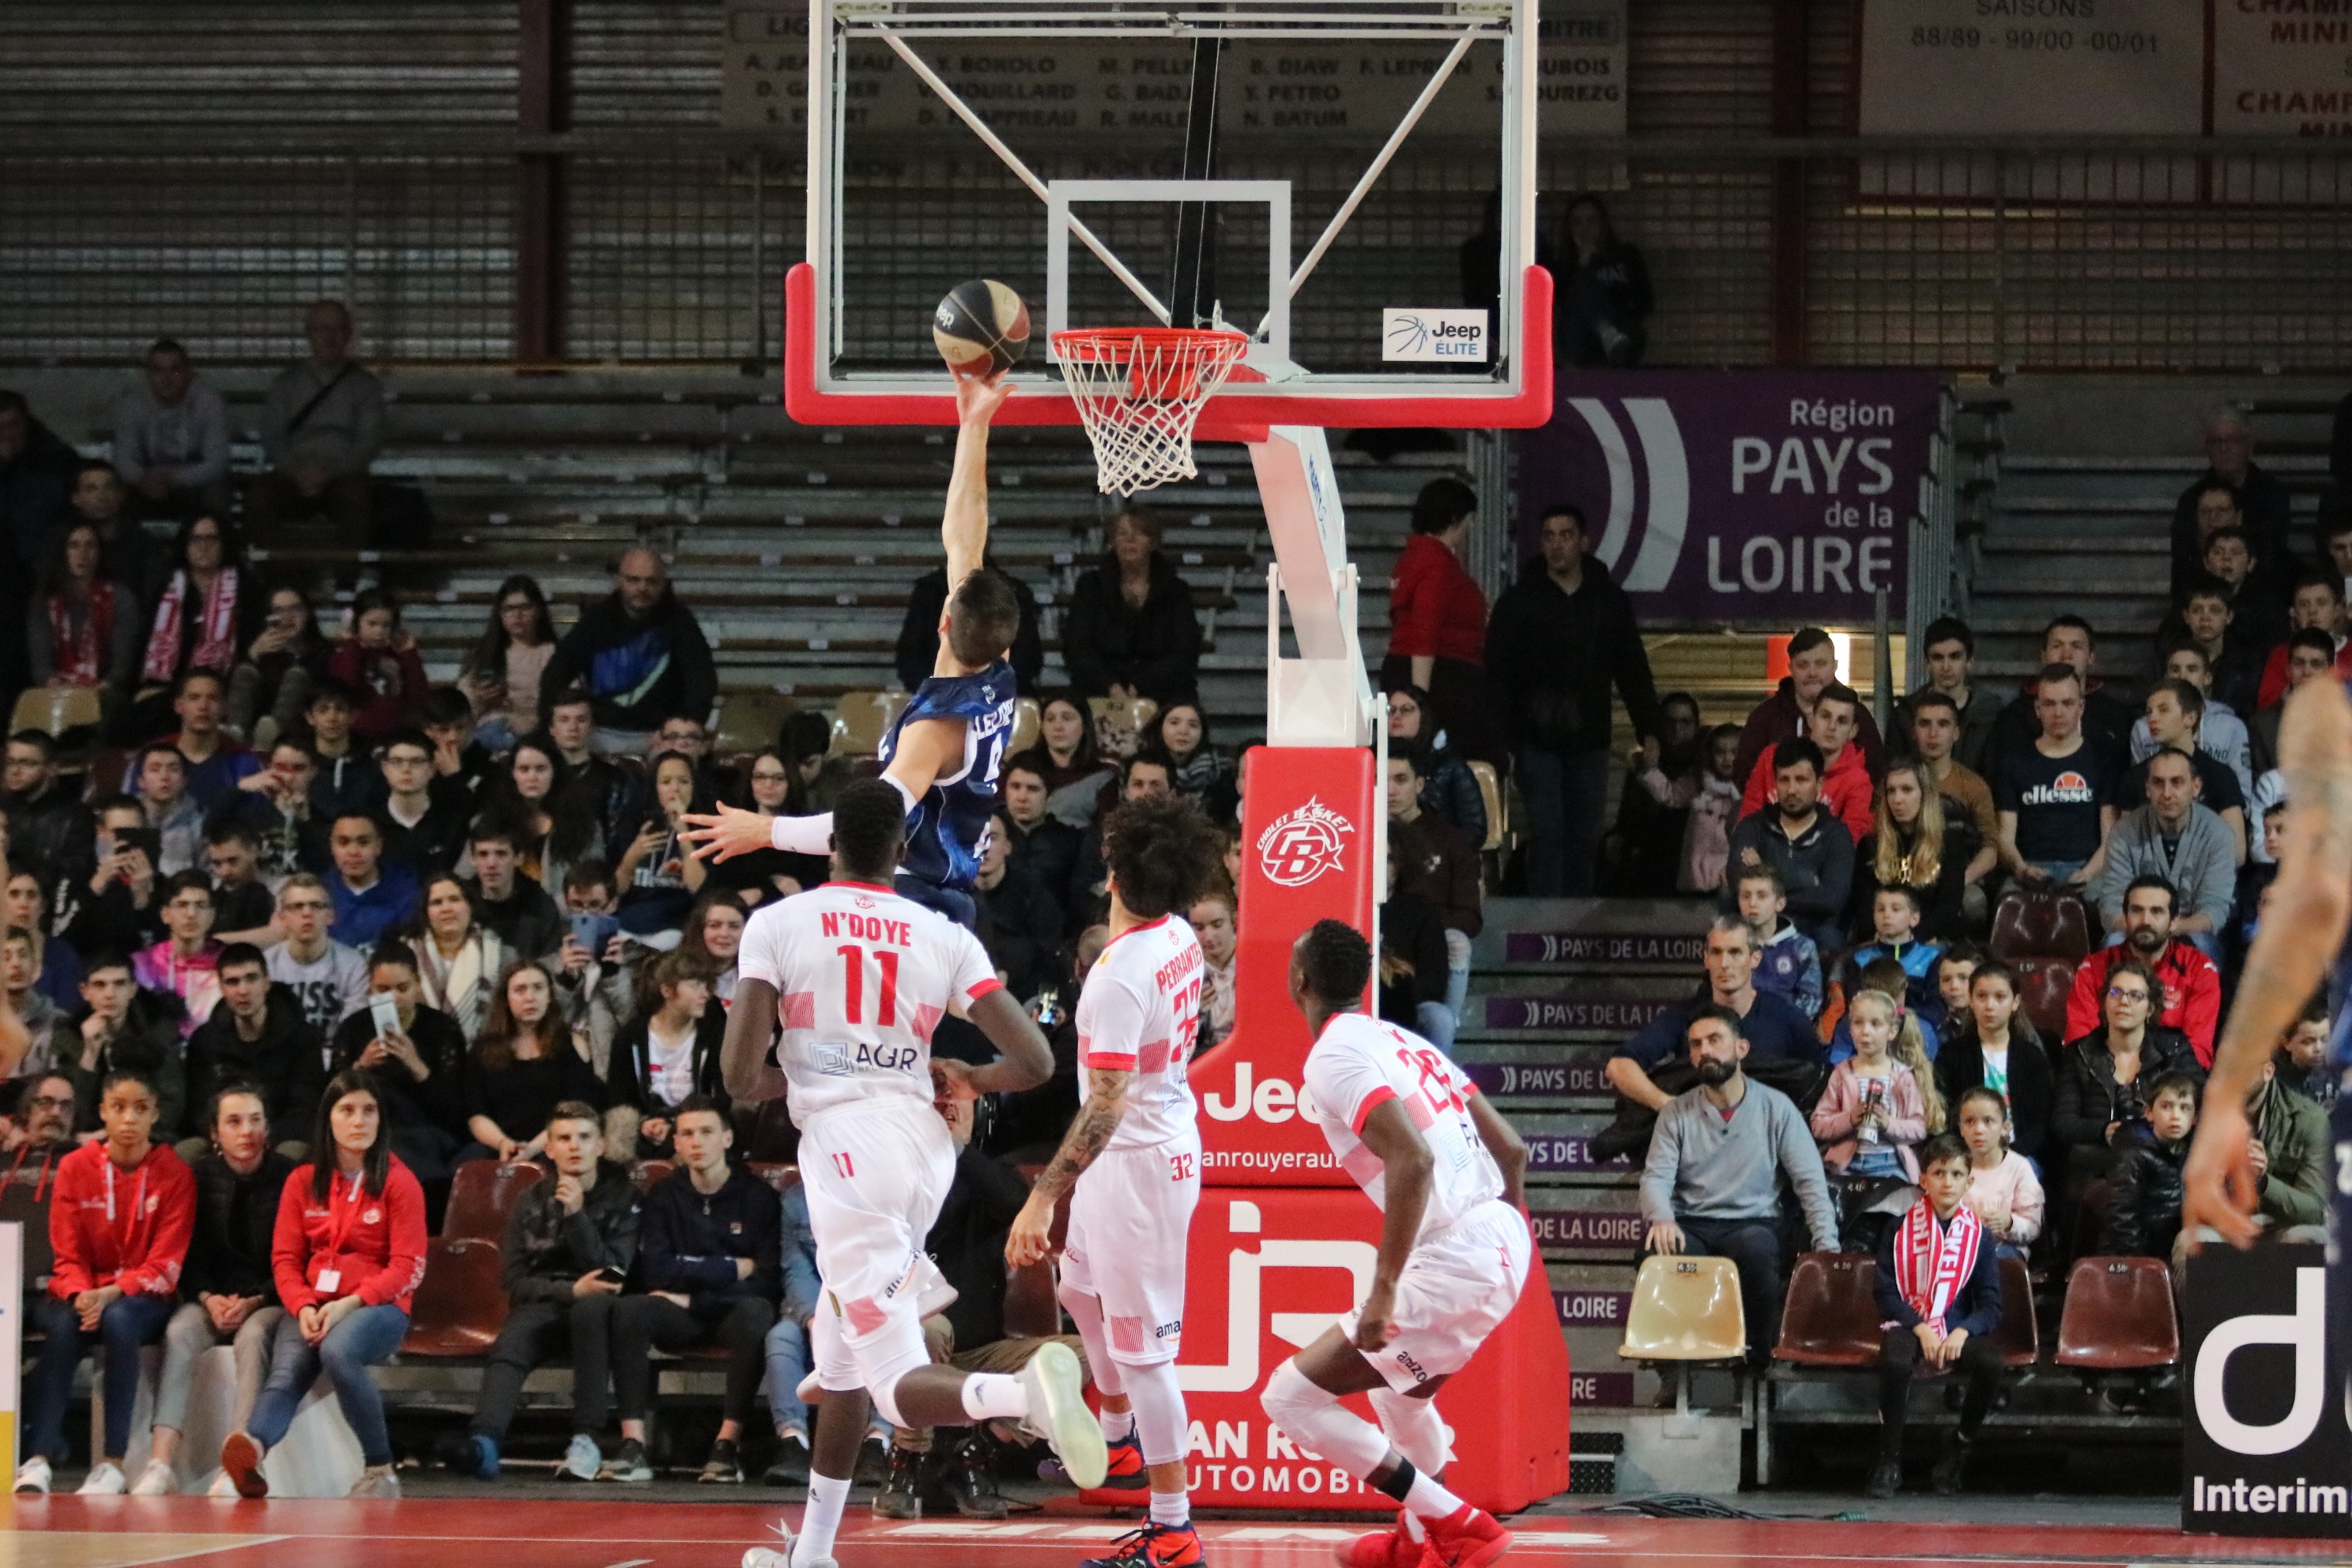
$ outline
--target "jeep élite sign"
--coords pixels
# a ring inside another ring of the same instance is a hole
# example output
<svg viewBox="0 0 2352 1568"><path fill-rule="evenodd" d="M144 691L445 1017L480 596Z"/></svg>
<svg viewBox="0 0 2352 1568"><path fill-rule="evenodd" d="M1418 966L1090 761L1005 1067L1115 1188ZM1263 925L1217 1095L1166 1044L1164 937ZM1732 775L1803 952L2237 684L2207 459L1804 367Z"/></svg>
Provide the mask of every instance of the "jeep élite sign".
<svg viewBox="0 0 2352 1568"><path fill-rule="evenodd" d="M1790 624L1867 621L1882 587L1898 622L1906 609L1909 533L1918 516L1938 419L1941 383L1930 373L1853 371L1665 371L1563 372L1551 422L1519 437L1518 521L1520 554L1533 555L1544 510L1561 501L1576 504L1587 517L1588 544L1647 620Z"/></svg>
<svg viewBox="0 0 2352 1568"><path fill-rule="evenodd" d="M2264 1246L2246 1253L2210 1246L2189 1263L2181 1509L2184 1531L2256 1536L2352 1537L2352 1434L2345 1394L2347 1368L2330 1341L2324 1249L2315 1246Z"/></svg>

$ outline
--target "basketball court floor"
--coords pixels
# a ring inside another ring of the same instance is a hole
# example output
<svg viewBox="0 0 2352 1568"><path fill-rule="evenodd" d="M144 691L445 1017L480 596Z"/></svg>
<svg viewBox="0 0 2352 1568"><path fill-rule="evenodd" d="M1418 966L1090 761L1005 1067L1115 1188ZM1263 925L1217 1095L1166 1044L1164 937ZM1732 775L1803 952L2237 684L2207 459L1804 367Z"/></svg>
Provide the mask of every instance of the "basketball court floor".
<svg viewBox="0 0 2352 1568"><path fill-rule="evenodd" d="M131 1568L171 1562L205 1568L454 1568L459 1564L524 1568L731 1568L783 1512L775 1505L409 1500L393 1504L284 1500L254 1505L199 1499L79 1499L16 1500L7 1529L0 1533L0 1568ZM2125 1510L2147 1522L2074 1524L2053 1522L2076 1511L2066 1507L1988 1509L2007 1518L1964 1523L1924 1506L1878 1511L1873 1519L1665 1520L1574 1512L1548 1513L1517 1521L1518 1546L1508 1562L1592 1567L1882 1563L1916 1567L2341 1563L2352 1555L2347 1542L2227 1540L2180 1535L2152 1508ZM856 1518L854 1510L837 1551L845 1568L1017 1568L1070 1564L1132 1526L1095 1518L1048 1513L996 1524L956 1521L898 1522ZM1356 1531L1339 1524L1255 1521L1204 1524L1202 1534L1218 1568L1327 1568L1333 1544ZM1770 1499L1776 1512L1796 1500Z"/></svg>

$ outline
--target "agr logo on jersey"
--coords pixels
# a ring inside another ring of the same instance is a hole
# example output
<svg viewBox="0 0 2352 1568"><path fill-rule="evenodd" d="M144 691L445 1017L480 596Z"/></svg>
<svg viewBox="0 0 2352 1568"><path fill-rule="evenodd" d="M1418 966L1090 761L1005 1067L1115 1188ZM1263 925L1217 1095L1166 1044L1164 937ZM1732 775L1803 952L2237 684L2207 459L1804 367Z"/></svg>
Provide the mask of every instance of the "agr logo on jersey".
<svg viewBox="0 0 2352 1568"><path fill-rule="evenodd" d="M1291 888L1307 886L1329 872L1341 869L1346 837L1357 831L1353 824L1312 796L1307 803L1276 818L1259 837L1256 845L1262 873L1276 885Z"/></svg>

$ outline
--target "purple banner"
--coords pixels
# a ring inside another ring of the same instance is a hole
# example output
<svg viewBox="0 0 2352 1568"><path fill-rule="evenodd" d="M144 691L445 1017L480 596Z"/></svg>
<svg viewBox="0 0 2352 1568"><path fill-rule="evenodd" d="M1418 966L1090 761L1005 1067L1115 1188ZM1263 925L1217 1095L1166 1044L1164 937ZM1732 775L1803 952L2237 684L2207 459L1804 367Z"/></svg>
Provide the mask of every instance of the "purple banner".
<svg viewBox="0 0 2352 1568"><path fill-rule="evenodd" d="M1556 1310L1561 1325L1570 1327L1616 1326L1624 1323L1630 1306L1631 1293L1599 1290L1562 1290L1554 1292Z"/></svg>
<svg viewBox="0 0 2352 1568"><path fill-rule="evenodd" d="M1528 1169L1536 1171L1591 1171L1610 1168L1622 1170L1629 1168L1629 1161L1622 1155L1604 1163L1594 1160L1590 1150L1590 1136L1581 1134L1546 1133L1528 1133L1524 1136L1528 1152Z"/></svg>
<svg viewBox="0 0 2352 1568"><path fill-rule="evenodd" d="M1896 624L1906 613L1907 544L1937 423L1941 383L1932 373L1817 370L1656 371L1565 374L1551 422L1519 437L1519 555L1534 554L1543 509L1561 501L1576 503L1587 517L1587 546L1633 597L1637 616L1654 621L1763 622L1782 629L1811 622L1862 622L1874 615L1874 591L1884 586Z"/></svg>
<svg viewBox="0 0 2352 1568"><path fill-rule="evenodd" d="M1489 995L1485 998L1484 1021L1489 1030L1578 1030L1634 1033L1660 1015L1680 1005L1679 1000L1601 998L1553 995Z"/></svg>
<svg viewBox="0 0 2352 1568"><path fill-rule="evenodd" d="M1517 931L1506 933L1506 962L1513 963L1667 963L1698 965L1704 958L1705 934L1616 934L1584 931Z"/></svg>
<svg viewBox="0 0 2352 1568"><path fill-rule="evenodd" d="M1646 1237L1646 1224L1635 1210L1578 1210L1574 1211L1535 1211L1531 1215L1534 1236L1538 1245L1563 1247L1595 1248L1639 1247Z"/></svg>
<svg viewBox="0 0 2352 1568"><path fill-rule="evenodd" d="M1598 1096L1614 1093L1604 1078L1605 1052L1587 1047L1580 1058L1564 1062L1535 1064L1482 1062L1461 1065L1460 1068L1485 1095L1506 1098L1522 1095Z"/></svg>
<svg viewBox="0 0 2352 1568"><path fill-rule="evenodd" d="M1611 1408L1630 1407L1633 1403L1634 1374L1627 1373L1571 1373L1570 1405Z"/></svg>

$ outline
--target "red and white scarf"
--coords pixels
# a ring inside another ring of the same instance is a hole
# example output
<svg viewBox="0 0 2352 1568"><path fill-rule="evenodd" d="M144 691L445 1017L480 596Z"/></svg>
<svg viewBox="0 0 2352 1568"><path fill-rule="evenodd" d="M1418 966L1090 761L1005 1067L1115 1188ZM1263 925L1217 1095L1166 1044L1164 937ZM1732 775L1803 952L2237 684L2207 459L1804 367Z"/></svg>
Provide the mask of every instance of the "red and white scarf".
<svg viewBox="0 0 2352 1568"><path fill-rule="evenodd" d="M1902 1299L1939 1333L1945 1332L1945 1318L1958 1294L1973 1271L1982 1240L1982 1227L1974 1211L1963 1203L1938 1235L1933 1205L1923 1196L1905 1215L1893 1249L1897 1288Z"/></svg>
<svg viewBox="0 0 2352 1568"><path fill-rule="evenodd" d="M80 605L80 626L73 626L75 605L65 593L49 595L47 606L50 627L55 684L92 688L105 680L107 651L111 644L116 599L113 584L100 579L91 583Z"/></svg>
<svg viewBox="0 0 2352 1568"><path fill-rule="evenodd" d="M198 639L188 668L211 669L226 674L235 666L237 652L236 642L238 574L234 567L218 571L204 602ZM168 684L176 678L184 605L189 587L186 572L174 572L157 605L154 620L142 667L142 680L152 684Z"/></svg>

